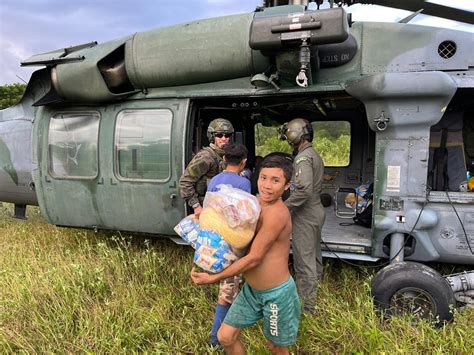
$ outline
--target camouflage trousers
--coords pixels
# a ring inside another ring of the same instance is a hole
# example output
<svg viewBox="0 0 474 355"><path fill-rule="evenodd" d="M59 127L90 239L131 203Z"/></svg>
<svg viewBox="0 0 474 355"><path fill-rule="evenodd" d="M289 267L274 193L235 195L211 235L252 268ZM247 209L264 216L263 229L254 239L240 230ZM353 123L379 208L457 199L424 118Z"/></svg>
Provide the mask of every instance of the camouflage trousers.
<svg viewBox="0 0 474 355"><path fill-rule="evenodd" d="M223 304L232 304L236 297L239 291L240 286L241 278L240 276L234 276L220 281L219 288L218 303Z"/></svg>

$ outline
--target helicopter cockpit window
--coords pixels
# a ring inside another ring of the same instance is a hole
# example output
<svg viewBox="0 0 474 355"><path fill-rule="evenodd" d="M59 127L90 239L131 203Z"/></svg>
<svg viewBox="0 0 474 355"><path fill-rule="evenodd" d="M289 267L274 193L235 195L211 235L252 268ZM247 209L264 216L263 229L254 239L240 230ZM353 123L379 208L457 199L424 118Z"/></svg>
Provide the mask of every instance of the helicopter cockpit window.
<svg viewBox="0 0 474 355"><path fill-rule="evenodd" d="M49 128L49 136L48 140L50 172L53 177L60 178L73 178L92 179L98 176L98 137L100 116L98 112L71 112L69 113L58 113L51 117Z"/></svg>
<svg viewBox="0 0 474 355"><path fill-rule="evenodd" d="M116 172L121 179L132 180L165 180L169 178L170 174L170 143L172 120L172 111L165 109L151 109L147 110L127 110L119 113L117 120L115 135L115 148Z"/></svg>
<svg viewBox="0 0 474 355"><path fill-rule="evenodd" d="M351 135L351 127L349 121L316 121L312 123L314 134L313 144L321 156L326 167L345 167L349 165L350 161ZM259 123L255 127L256 155L264 156L270 153L278 151L282 152L291 153L292 149L287 142L278 140L278 126L266 127Z"/></svg>

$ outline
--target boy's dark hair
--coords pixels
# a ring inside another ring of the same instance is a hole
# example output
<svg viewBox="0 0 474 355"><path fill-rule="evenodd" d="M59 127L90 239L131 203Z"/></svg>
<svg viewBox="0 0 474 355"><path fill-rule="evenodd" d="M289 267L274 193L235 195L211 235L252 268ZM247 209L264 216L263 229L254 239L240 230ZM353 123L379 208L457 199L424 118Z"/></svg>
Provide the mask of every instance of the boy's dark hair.
<svg viewBox="0 0 474 355"><path fill-rule="evenodd" d="M293 164L290 158L280 155L270 155L265 158L259 166L260 170L264 168L282 168L286 182L287 183L290 181L293 173Z"/></svg>
<svg viewBox="0 0 474 355"><path fill-rule="evenodd" d="M254 167L255 167L259 166L261 162L262 162L264 158L262 156L258 155L256 155L254 159Z"/></svg>
<svg viewBox="0 0 474 355"><path fill-rule="evenodd" d="M226 162L230 165L237 165L243 160L247 158L248 151L247 149L243 144L239 143L230 143L225 146L224 147L224 155Z"/></svg>

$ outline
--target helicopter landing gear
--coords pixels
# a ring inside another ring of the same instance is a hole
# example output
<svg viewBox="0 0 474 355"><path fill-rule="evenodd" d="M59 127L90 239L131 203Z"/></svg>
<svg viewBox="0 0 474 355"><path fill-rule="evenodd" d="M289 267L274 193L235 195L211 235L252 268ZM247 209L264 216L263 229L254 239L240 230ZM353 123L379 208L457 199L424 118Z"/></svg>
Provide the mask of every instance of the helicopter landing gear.
<svg viewBox="0 0 474 355"><path fill-rule="evenodd" d="M18 219L26 219L26 210L27 206L22 204L15 204L14 207L14 214L13 218Z"/></svg>
<svg viewBox="0 0 474 355"><path fill-rule="evenodd" d="M411 262L396 262L385 267L377 273L372 283L372 294L376 306L388 317L393 316L413 315L417 320L424 319L440 323L452 320L453 316L453 309L456 303L453 291L446 280L437 272L431 268L419 263Z"/></svg>
<svg viewBox="0 0 474 355"><path fill-rule="evenodd" d="M465 271L461 273L453 274L445 276L454 293L455 298L459 303L464 304L469 307L474 307L474 271Z"/></svg>

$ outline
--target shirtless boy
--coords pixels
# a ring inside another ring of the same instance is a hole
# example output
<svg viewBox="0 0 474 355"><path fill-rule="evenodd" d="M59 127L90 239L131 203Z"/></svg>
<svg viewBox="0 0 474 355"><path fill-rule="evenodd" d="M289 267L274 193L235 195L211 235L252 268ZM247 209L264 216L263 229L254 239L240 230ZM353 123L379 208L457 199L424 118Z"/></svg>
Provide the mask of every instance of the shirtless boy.
<svg viewBox="0 0 474 355"><path fill-rule="evenodd" d="M262 162L258 182L259 195L258 199L262 208L255 237L248 253L218 274L197 273L193 268L191 275L193 282L198 285L211 284L238 274L243 273L245 280L243 287L230 309L218 333L219 342L228 354L244 354L244 348L239 339L241 328L247 327L264 318L264 333L269 342L270 351L274 354L288 354L288 346L296 341L300 315L300 301L298 297L295 284L288 270L288 258L290 245L291 219L288 209L282 201L281 197L284 191L289 188L292 171L292 163L281 156L274 156L266 159Z"/></svg>

